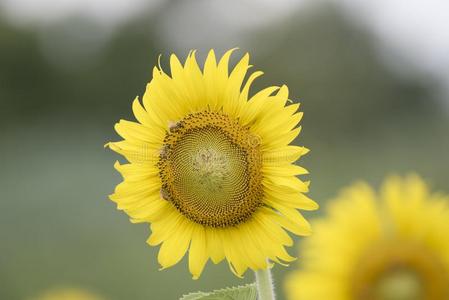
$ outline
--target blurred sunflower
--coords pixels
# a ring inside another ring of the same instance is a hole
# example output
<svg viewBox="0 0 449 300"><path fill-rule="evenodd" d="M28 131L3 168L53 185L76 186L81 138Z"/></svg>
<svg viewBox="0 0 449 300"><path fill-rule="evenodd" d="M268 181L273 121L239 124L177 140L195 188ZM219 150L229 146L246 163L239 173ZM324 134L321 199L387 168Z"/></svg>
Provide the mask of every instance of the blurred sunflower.
<svg viewBox="0 0 449 300"><path fill-rule="evenodd" d="M417 175L410 175L405 178L391 177L385 181L378 196L366 183L358 183L344 190L335 201L330 202L327 217L314 223L314 236L307 241L302 249L304 268L290 275L286 283L289 299L314 300L349 300L353 299L376 300L438 300L449 299L449 197L441 194L430 193L425 183Z"/></svg>
<svg viewBox="0 0 449 300"><path fill-rule="evenodd" d="M46 292L45 292L36 298L32 298L32 300L101 300L104 298L101 298L87 291L79 289L71 288L61 288L59 289L50 290Z"/></svg>
<svg viewBox="0 0 449 300"><path fill-rule="evenodd" d="M232 50L226 52L217 64L215 54L211 49L201 70L195 58L195 52L190 52L183 66L174 54L170 59L171 75L166 74L160 66L154 68L152 78L143 97L143 107L137 98L133 104L133 111L138 122L121 120L114 128L125 140L107 144L111 149L123 155L130 163L124 164L116 163L115 167L122 174L124 181L118 185L110 198L131 217L131 222L150 222L152 233L147 242L153 246L161 244L158 259L163 269L175 265L189 251L189 270L195 279L199 277L209 257L216 264L226 258L233 273L240 276L248 269L266 269L268 265L267 259L279 263L293 261L283 246L291 246L293 242L284 229L299 235L309 235L310 226L297 209L312 210L318 206L303 194L308 191L308 184L295 176L308 173L305 169L293 163L309 150L303 147L289 145L299 134L301 128L297 126L302 116L298 109L300 104L290 104L287 86L266 88L248 99L249 90L252 83L262 72L252 73L244 83L249 66L249 54L244 55L229 75L228 65Z"/></svg>

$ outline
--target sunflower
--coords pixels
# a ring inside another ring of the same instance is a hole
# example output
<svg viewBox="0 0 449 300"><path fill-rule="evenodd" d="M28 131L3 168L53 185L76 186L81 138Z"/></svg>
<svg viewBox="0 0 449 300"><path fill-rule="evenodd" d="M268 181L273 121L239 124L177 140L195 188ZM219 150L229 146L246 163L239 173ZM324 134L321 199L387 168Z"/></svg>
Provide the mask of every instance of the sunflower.
<svg viewBox="0 0 449 300"><path fill-rule="evenodd" d="M244 55L232 71L228 73L228 65L232 50L225 53L218 63L212 49L206 58L203 70L199 66L192 51L183 65L174 54L170 58L171 75L164 72L160 66L153 69L153 77L147 86L142 103L136 97L132 106L137 122L121 120L114 126L117 132L124 140L107 144L111 149L124 156L129 163L124 164L116 163L115 167L122 175L124 180L116 188L110 199L129 215L132 222L149 222L152 233L147 242L152 246L160 245L158 260L163 269L177 264L188 250L189 269L194 279L198 278L209 258L214 264L226 259L232 271L240 277L248 268L255 270L268 268L270 262L283 263L294 260L285 250L285 246L291 246L293 242L286 230L298 235L309 235L310 226L297 209L311 210L317 208L317 204L304 195L308 190L309 183L299 179L295 176L306 174L307 170L293 163L309 151L304 147L289 145L299 134L301 129L298 125L302 116L298 105L288 100L288 89L285 85L281 87L267 87L249 98L249 90L252 82L263 73L258 70L247 77L249 66L249 54Z"/></svg>
<svg viewBox="0 0 449 300"><path fill-rule="evenodd" d="M404 178L390 177L384 183L379 194L365 183L358 183L344 190L328 207L328 216L314 223L314 236L307 241L302 249L303 255L303 268L290 276L287 281L286 287L290 299L339 300L438 300L449 299L449 197L442 194L431 193L425 182L416 175L410 175Z"/></svg>
<svg viewBox="0 0 449 300"><path fill-rule="evenodd" d="M79 289L73 288L58 288L60 289L55 289L45 292L36 298L32 298L32 300L101 300L103 299L87 291Z"/></svg>

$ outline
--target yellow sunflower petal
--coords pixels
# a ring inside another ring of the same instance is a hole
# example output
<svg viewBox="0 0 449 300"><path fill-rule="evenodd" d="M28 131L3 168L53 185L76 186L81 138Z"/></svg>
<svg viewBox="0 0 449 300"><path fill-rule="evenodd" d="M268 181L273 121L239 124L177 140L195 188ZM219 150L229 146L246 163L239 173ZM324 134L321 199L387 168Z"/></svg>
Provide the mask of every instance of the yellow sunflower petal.
<svg viewBox="0 0 449 300"><path fill-rule="evenodd" d="M180 228L180 230L175 232L171 237L163 242L159 251L158 260L162 267L164 269L172 266L179 262L185 254L189 246L190 242L192 238L192 234L194 227L194 225L185 220Z"/></svg>
<svg viewBox="0 0 449 300"><path fill-rule="evenodd" d="M217 264L218 263L222 261L225 257L225 254L223 249L222 240L220 239L220 235L218 234L216 229L209 227L205 228L206 232L207 244L208 249L207 250L213 263Z"/></svg>
<svg viewBox="0 0 449 300"><path fill-rule="evenodd" d="M194 226L191 245L189 251L189 269L192 275L193 275L193 279L198 279L201 274L204 267L208 259L205 229L201 226Z"/></svg>

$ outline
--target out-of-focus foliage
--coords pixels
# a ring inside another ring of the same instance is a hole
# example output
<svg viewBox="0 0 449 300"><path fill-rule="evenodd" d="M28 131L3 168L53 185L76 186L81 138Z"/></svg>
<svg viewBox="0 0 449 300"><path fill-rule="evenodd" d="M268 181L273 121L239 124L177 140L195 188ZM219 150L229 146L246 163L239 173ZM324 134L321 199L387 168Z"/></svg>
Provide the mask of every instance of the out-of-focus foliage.
<svg viewBox="0 0 449 300"><path fill-rule="evenodd" d="M264 57L258 57L257 66L269 71L267 75L269 81L278 80L285 80L294 96L299 96L307 113L307 122L315 134L324 135L328 138L340 139L347 134L363 135L380 126L393 126L404 118L434 117L439 108L432 93L432 81L413 73L410 77L399 76L382 61L376 45L376 41L370 34L346 20L334 8L324 8L309 15L291 18L275 29L262 32L255 38L255 48L271 47L270 52ZM275 44L271 46L269 37L280 35Z"/></svg>
<svg viewBox="0 0 449 300"><path fill-rule="evenodd" d="M54 114L71 115L79 115L98 118L102 120L109 118L113 112L128 110L129 101L144 90L146 82L150 79L152 67L157 61L158 52L155 47L149 26L140 22L131 22L114 32L94 60L77 68L78 61L72 61L71 55L61 56L60 66L46 59L41 39L42 33L37 30L29 28L21 29L11 27L4 23L0 23L0 45L2 52L0 59L0 79L1 110L0 114L2 121L18 120L22 119L33 120L38 120ZM55 40L54 44L66 42L63 38L73 26L81 25L84 19L71 20L71 27L64 24L58 24L57 31L53 31ZM81 43L70 46L80 49L90 46ZM92 29L84 28L88 32L92 30L98 30L95 24L91 23ZM62 53L48 53L56 56Z"/></svg>
<svg viewBox="0 0 449 300"><path fill-rule="evenodd" d="M381 61L375 42L366 32L347 21L334 9L325 7L309 15L292 17L268 28L264 28L249 37L250 43L249 49L253 55L253 61L256 66L267 71L262 83L288 83L293 96L299 95L307 110L308 119L316 133L325 134L330 138L343 134L361 134L386 122L393 124L403 117L432 116L439 111L431 90L433 86L431 81L416 74L406 77L397 75ZM0 75L1 115L3 121L17 118L38 118L53 113L90 115L96 118L108 118L111 114L126 111L130 101L138 94L142 94L146 83L151 77L151 70L160 52L151 16L144 15L124 25L106 39L100 35L106 35L93 23L80 18L56 25L57 30L50 30L44 35L37 29L19 29L0 22L0 45L2 49ZM99 41L106 43L92 60L80 67L64 68L49 61L45 56L58 54L60 63L76 65L80 63L70 55L90 46L82 41L58 48L63 53L47 53L43 41L53 38L52 44L68 43L64 36L69 35L71 28L84 24L84 33L97 31Z"/></svg>

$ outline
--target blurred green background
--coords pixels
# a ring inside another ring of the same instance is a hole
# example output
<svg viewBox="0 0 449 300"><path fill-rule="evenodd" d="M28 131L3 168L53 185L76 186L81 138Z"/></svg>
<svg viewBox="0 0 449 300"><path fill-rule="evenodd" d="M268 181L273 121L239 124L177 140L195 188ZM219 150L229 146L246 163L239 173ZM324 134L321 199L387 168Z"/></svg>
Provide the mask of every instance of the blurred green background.
<svg viewBox="0 0 449 300"><path fill-rule="evenodd" d="M295 143L309 147L313 151L301 161L311 172L311 197L322 204L343 186L360 178L377 185L386 174L416 171L423 175L435 189L449 191L448 102L443 80L424 68L412 67L399 55L391 55L389 48L368 26L335 4L294 5L289 1L282 1L283 11L266 1L247 2L161 1L153 5L145 5L114 23L75 11L59 18L35 20L2 9L0 19L0 300L26 299L49 288L64 286L87 288L108 299L176 299L184 293L252 282L254 275L248 272L243 280L233 277L225 263L215 266L209 262L200 280L193 281L187 271L186 260L169 270L158 271L157 250L144 244L150 230L147 225L132 225L107 197L121 179L112 166L118 156L102 147L105 142L118 139L112 125L121 118L131 119L131 101L143 92L157 58L162 53L162 64L166 66L169 54L173 52L184 58L190 48L198 48L200 58L204 58L209 48L215 48L219 54L232 47L241 47L233 61L248 50L252 56L252 63L266 74L256 84L253 91L267 85L288 84L294 101L300 101L305 115L302 135ZM276 284L282 300L282 280L291 268L276 266L274 270ZM320 212L305 214L314 218ZM296 255L297 249L291 248L290 253Z"/></svg>

